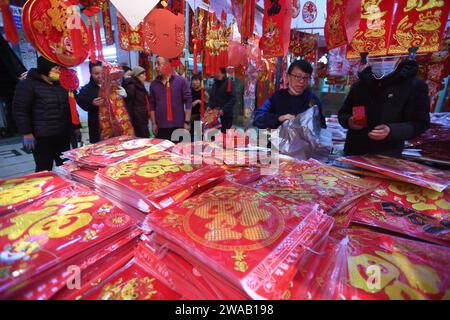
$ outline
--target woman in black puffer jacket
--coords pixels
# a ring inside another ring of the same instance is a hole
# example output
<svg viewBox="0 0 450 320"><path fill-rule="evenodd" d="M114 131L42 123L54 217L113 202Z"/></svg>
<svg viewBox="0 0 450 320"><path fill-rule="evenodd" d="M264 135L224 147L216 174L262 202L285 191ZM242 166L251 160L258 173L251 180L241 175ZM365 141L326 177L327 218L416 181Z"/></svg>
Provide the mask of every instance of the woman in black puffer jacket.
<svg viewBox="0 0 450 320"><path fill-rule="evenodd" d="M70 137L74 129L71 119L70 105L68 99L68 92L59 85L59 65L49 61L39 56L37 68L29 71L26 79L19 82L16 87L15 95L13 101L13 114L19 131L24 137L24 147L33 153L36 166L36 172L46 170L52 171L54 160L57 166L62 164L61 153L70 148Z"/></svg>

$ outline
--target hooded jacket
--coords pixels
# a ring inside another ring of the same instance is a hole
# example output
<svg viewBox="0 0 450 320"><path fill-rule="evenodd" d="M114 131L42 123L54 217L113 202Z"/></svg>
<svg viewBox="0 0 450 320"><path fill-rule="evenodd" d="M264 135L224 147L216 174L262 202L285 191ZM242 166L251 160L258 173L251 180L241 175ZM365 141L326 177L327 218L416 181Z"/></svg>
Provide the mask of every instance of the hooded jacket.
<svg viewBox="0 0 450 320"><path fill-rule="evenodd" d="M338 117L340 123L344 128L349 129L344 149L345 155L382 154L395 157L401 156L405 140L413 139L427 130L430 125L430 102L428 94L428 86L424 81L417 79L418 65L415 61L404 60L397 67L394 72L384 78L379 80L374 77L371 67L367 67L359 75L359 81L353 85L339 112ZM368 126L361 130L353 130L349 128L348 123L354 106L365 106L366 115ZM369 138L367 134L377 126L383 124L389 126L390 132L387 138L381 141L376 141Z"/></svg>
<svg viewBox="0 0 450 320"><path fill-rule="evenodd" d="M57 83L51 84L44 81L39 73L35 69L31 69L28 73L26 79L21 81L17 84L13 101L13 115L19 132L23 135L32 133L36 138L45 137L69 137L73 131L74 127L72 125L70 107L68 99L68 92Z"/></svg>
<svg viewBox="0 0 450 320"><path fill-rule="evenodd" d="M94 99L99 97L99 92L100 88L91 77L89 83L82 87L76 97L77 104L85 111L88 112L88 117L89 139L90 143L95 143L100 141L100 135L99 112L99 108L93 105L92 103Z"/></svg>

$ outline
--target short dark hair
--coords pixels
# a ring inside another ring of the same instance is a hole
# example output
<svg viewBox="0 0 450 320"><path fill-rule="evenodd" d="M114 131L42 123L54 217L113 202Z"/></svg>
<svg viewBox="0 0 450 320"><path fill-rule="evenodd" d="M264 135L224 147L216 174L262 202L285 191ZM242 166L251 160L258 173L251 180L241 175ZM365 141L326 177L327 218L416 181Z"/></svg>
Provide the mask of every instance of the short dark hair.
<svg viewBox="0 0 450 320"><path fill-rule="evenodd" d="M310 75L312 75L313 71L313 67L312 66L308 61L304 60L295 60L295 61L291 63L288 69L288 74L290 74L294 68L297 68Z"/></svg>
<svg viewBox="0 0 450 320"><path fill-rule="evenodd" d="M191 77L191 81L198 80L198 81L202 81L202 78L200 74L195 74Z"/></svg>
<svg viewBox="0 0 450 320"><path fill-rule="evenodd" d="M102 67L103 65L101 61L99 60L94 63L91 61L89 63L89 69L90 73L92 73L92 69L95 67Z"/></svg>
<svg viewBox="0 0 450 320"><path fill-rule="evenodd" d="M220 70L221 73L226 76L227 75L227 71L225 67L221 67Z"/></svg>
<svg viewBox="0 0 450 320"><path fill-rule="evenodd" d="M133 70L129 67L125 65L122 65L122 69L124 73L130 71L131 71Z"/></svg>

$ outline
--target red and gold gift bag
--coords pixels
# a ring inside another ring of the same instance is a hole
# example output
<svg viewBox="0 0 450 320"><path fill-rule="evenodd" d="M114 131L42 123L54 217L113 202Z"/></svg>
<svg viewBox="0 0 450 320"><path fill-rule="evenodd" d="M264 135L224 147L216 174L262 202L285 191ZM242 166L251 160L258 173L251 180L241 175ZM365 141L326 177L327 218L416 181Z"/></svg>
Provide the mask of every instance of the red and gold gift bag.
<svg viewBox="0 0 450 320"><path fill-rule="evenodd" d="M20 177L3 180L0 180L0 216L4 215L22 208L56 191L69 186L70 182L58 176L51 172L45 171Z"/></svg>
<svg viewBox="0 0 450 320"><path fill-rule="evenodd" d="M447 188L450 184L450 172L447 170L441 170L432 168L428 166L405 160L379 155L371 155L369 156L351 156L340 158L339 161L361 168L380 173L390 178L413 184L436 191L441 192Z"/></svg>
<svg viewBox="0 0 450 320"><path fill-rule="evenodd" d="M276 1L264 0L264 11L262 37L260 41L260 47L263 52L263 58L283 57L285 56L289 47L290 31L292 16L292 0L282 0Z"/></svg>
<svg viewBox="0 0 450 320"><path fill-rule="evenodd" d="M337 170L325 165L320 165L303 171L299 174L295 175L278 174L278 175L264 177L249 186L274 195L277 195L311 210L317 204L327 214L332 215L342 209L351 202L366 194L372 192L375 186L362 180L348 174L344 174Z"/></svg>
<svg viewBox="0 0 450 320"><path fill-rule="evenodd" d="M359 26L347 48L347 58L359 58L361 52L368 52L370 56L385 56L388 52L388 44L392 23L395 2L388 0L361 0L361 18Z"/></svg>
<svg viewBox="0 0 450 320"><path fill-rule="evenodd" d="M434 52L440 49L442 36L446 26L450 9L450 2L441 0L435 1L417 1L399 0L390 40L389 50L388 54L401 54L408 53L409 47L418 47L418 53Z"/></svg>
<svg viewBox="0 0 450 320"><path fill-rule="evenodd" d="M0 272L2 276L0 280L0 297L5 298L11 295L27 281L37 275L119 233L134 224L134 220L122 211L90 189L77 184L56 192L45 198L35 202L24 209L7 215L0 218Z"/></svg>
<svg viewBox="0 0 450 320"><path fill-rule="evenodd" d="M241 185L225 182L170 208L148 215L144 224L180 248L183 254L198 260L207 268L219 275L223 282L235 287L252 298L269 299L279 299L294 277L297 263L302 255L327 235L333 223L333 219L316 211L306 211L298 206L280 198Z"/></svg>

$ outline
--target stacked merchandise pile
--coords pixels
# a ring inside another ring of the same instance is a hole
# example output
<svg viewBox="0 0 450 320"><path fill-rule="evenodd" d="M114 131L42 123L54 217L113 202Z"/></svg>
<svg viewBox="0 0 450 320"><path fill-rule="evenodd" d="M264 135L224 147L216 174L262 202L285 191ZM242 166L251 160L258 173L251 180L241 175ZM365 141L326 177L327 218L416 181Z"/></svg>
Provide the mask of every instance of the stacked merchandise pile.
<svg viewBox="0 0 450 320"><path fill-rule="evenodd" d="M307 250L315 248L316 244L326 237L333 224L332 218L317 211L242 185L224 182L171 208L146 216L145 226L154 232L142 246L141 259L152 274L185 297L191 299L238 299L249 298L280 299L281 295L288 287L296 272L298 262Z"/></svg>
<svg viewBox="0 0 450 320"><path fill-rule="evenodd" d="M135 157L160 151L173 147L174 144L170 141L157 139L139 139L129 136L121 136L106 140L96 144L86 146L76 149L69 150L63 154L65 158L69 159L70 161L56 170L61 175L84 184L92 188L94 187L95 174L97 169L116 164L119 162L125 162Z"/></svg>
<svg viewBox="0 0 450 320"><path fill-rule="evenodd" d="M430 115L431 121L431 128L423 134L407 143L407 148L403 151L403 156L412 160L425 161L443 164L449 166L450 164L450 150L448 146L450 145L450 115L447 113L433 113Z"/></svg>
<svg viewBox="0 0 450 320"><path fill-rule="evenodd" d="M74 274L95 266L106 259L112 262L135 243L141 232L134 226L135 222L132 218L87 187L73 183L25 206L3 215L0 219L0 268L0 298L29 299L50 299L69 283ZM76 270L71 270L69 266L77 266Z"/></svg>

